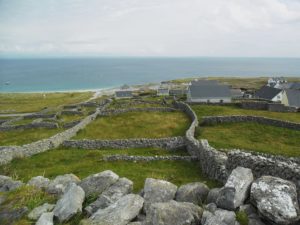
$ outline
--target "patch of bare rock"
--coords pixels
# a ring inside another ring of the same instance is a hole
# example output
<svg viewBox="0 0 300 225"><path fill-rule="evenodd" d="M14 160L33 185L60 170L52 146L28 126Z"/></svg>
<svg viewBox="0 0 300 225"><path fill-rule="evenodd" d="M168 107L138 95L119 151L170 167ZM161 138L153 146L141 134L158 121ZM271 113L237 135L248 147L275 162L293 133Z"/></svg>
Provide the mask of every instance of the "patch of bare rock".
<svg viewBox="0 0 300 225"><path fill-rule="evenodd" d="M105 171L91 175L82 180L72 174L61 175L52 180L39 176L31 179L26 185L34 186L53 194L58 198L56 204L43 204L29 212L24 209L3 210L0 206L0 225L6 219L14 221L26 215L30 220L35 221L37 225L43 225L66 224L74 218L82 218L80 225L239 225L236 214L241 212L248 217L248 225L300 225L300 217L299 200L295 184L277 177L265 176L255 179L251 170L243 167L237 167L232 172L223 187L210 189L206 184L199 182L189 183L178 187L167 181L150 178L146 179L143 189L137 194L132 193L133 187L133 182L127 178L121 177L111 171ZM4 192L8 192L26 184L4 176L0 176L0 189ZM5 204L5 198L0 204Z"/></svg>

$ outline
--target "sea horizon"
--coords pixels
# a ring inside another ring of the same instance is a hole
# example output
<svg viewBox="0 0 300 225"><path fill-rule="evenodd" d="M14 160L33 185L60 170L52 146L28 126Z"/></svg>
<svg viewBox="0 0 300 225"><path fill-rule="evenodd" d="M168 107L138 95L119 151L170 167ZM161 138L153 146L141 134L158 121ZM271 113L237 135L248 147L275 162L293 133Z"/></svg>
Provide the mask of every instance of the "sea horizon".
<svg viewBox="0 0 300 225"><path fill-rule="evenodd" d="M133 85L139 85L183 78L198 77L268 77L273 76L300 77L300 58L286 57L198 57L191 56L187 57L155 57L115 56L105 57L99 56L83 57L78 56L74 57L47 57L39 58L35 57L17 58L0 58L0 93L13 92L27 93L46 92L94 91L119 87L124 84Z"/></svg>

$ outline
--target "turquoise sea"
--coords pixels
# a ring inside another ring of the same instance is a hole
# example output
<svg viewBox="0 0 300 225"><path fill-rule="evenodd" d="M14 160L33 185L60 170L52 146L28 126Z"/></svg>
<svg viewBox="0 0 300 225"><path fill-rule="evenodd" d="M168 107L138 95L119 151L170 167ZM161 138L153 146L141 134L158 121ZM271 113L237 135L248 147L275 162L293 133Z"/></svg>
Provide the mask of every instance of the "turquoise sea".
<svg viewBox="0 0 300 225"><path fill-rule="evenodd" d="M119 86L125 84L139 84L153 82L157 82L179 78L191 77L226 76L252 77L259 76L300 76L300 58L211 58L207 57L191 58L129 58L71 58L27 59L0 59L0 92L27 92L50 91L82 90L108 88Z"/></svg>

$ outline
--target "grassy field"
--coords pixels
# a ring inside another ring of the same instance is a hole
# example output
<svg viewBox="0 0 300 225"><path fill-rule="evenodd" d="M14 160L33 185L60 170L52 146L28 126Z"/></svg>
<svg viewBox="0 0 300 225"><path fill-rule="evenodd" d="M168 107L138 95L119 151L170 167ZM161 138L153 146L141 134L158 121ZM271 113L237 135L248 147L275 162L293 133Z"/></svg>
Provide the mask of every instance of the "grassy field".
<svg viewBox="0 0 300 225"><path fill-rule="evenodd" d="M165 152L165 150L153 149L140 149L118 150L89 150L67 149L57 149L35 155L29 158L19 159L15 159L9 164L0 167L0 174L11 176L13 176L26 182L33 176L42 175L46 177L53 178L58 175L69 173L73 173L79 177L83 178L91 174L97 173L106 170L112 170L122 177L126 177L130 179L134 182L134 189L136 193L138 191L143 187L145 178L150 177L155 178L164 179L179 185L190 182L199 181L205 182L211 187L218 185L214 182L207 179L201 174L201 170L197 162L171 161L139 162L126 162L122 161L108 162L102 160L103 155L114 154L146 155L177 154L184 154L183 152L179 153Z"/></svg>
<svg viewBox="0 0 300 225"><path fill-rule="evenodd" d="M184 135L189 126L190 122L189 118L185 114L181 112L131 112L118 115L105 117L99 117L91 123L84 129L79 132L75 139L112 139L135 138L157 138L173 136L180 136Z"/></svg>
<svg viewBox="0 0 300 225"><path fill-rule="evenodd" d="M30 129L22 130L8 131L2 132L4 131L0 131L0 146L17 145L21 145L30 143L36 141L46 138L48 138L58 133L64 131L61 129L51 129L40 128L36 129Z"/></svg>
<svg viewBox="0 0 300 225"><path fill-rule="evenodd" d="M24 119L13 122L12 125L23 125L31 123L36 119L34 118L27 118L29 119Z"/></svg>
<svg viewBox="0 0 300 225"><path fill-rule="evenodd" d="M300 131L297 131L288 129L248 122L242 123L229 123L219 124L211 126L202 127L197 130L197 139L207 139L212 146L216 148L224 148L229 149L236 148L255 151L259 152L272 154L277 155L281 155L291 157L300 157Z"/></svg>
<svg viewBox="0 0 300 225"><path fill-rule="evenodd" d="M5 113L17 113L34 112L42 110L46 107L51 108L55 108L64 105L78 103L89 99L94 94L91 92L76 92L74 93L17 93L10 93L0 94L0 112Z"/></svg>
<svg viewBox="0 0 300 225"><path fill-rule="evenodd" d="M260 110L254 110L242 109L236 106L223 106L203 105L192 105L192 108L198 116L199 122L203 116L217 116L238 115L245 115L258 116L262 116L271 118L296 122L300 123L300 113L288 113L272 112Z"/></svg>

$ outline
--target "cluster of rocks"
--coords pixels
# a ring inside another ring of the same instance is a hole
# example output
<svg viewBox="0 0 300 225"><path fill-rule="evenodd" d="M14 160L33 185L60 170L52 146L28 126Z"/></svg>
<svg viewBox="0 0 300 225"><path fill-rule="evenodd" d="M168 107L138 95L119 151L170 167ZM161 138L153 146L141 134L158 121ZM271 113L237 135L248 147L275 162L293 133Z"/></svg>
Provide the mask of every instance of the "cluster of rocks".
<svg viewBox="0 0 300 225"><path fill-rule="evenodd" d="M159 138L153 139L149 138L145 138L135 139L137 138L129 139L104 140L67 140L63 142L63 146L68 147L84 149L101 149L105 148L120 149L136 148L153 147L167 149L171 150L184 148L186 144L185 139L184 137L180 137Z"/></svg>
<svg viewBox="0 0 300 225"><path fill-rule="evenodd" d="M108 155L103 157L103 160L106 161L135 161L147 161L145 162L154 161L158 161L162 160L167 161L198 161L198 159L197 157L189 156L181 156L177 155L167 156L144 156L126 155L122 155L116 154L118 155Z"/></svg>
<svg viewBox="0 0 300 225"><path fill-rule="evenodd" d="M300 211L295 184L277 177L264 176L254 180L252 170L238 166L230 175L222 188L209 189L205 184L198 182L186 184L179 187L167 181L150 178L145 179L144 187L139 194L132 194L133 182L126 178L121 178L113 172L108 170L97 174L91 175L80 181L74 174L68 174L56 177L53 181L41 176L32 178L27 184L40 188L59 197L55 205L46 203L34 209L27 215L30 220L37 220L36 224L41 225L59 223L65 223L77 215L83 213L85 218L79 224L86 225L212 225L239 225L235 212L242 212L247 215L250 225L295 225L300 223ZM0 177L0 191L10 191L24 184L6 177ZM94 202L85 202L93 196L98 196ZM84 202L88 203L86 207L82 207Z"/></svg>
<svg viewBox="0 0 300 225"><path fill-rule="evenodd" d="M206 125L224 123L246 122L255 122L261 124L269 125L273 126L280 127L297 130L300 130L300 123L296 123L287 121L280 120L268 118L267 117L253 116L234 115L232 116L213 116L203 117L202 120L202 125Z"/></svg>

